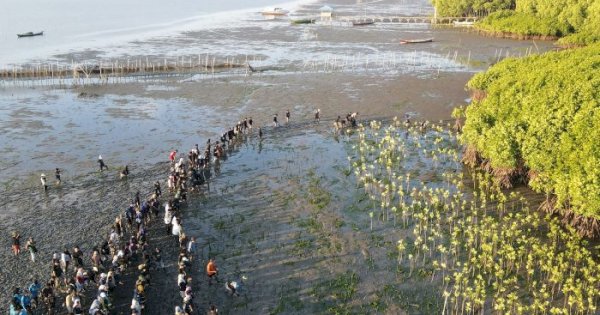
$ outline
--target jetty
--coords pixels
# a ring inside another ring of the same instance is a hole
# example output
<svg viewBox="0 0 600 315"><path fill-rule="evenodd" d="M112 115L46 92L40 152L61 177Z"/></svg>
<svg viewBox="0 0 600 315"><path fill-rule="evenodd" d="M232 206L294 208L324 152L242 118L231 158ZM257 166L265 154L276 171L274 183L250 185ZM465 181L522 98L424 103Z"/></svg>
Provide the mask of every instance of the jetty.
<svg viewBox="0 0 600 315"><path fill-rule="evenodd" d="M477 22L480 18L475 16L461 17L446 17L424 16L404 16L382 15L375 15L371 16L360 16L361 21L377 23L388 23L407 24L411 23L424 24L434 24L451 25L457 22L473 23ZM357 16L335 16L335 20L339 22L351 23L357 20Z"/></svg>

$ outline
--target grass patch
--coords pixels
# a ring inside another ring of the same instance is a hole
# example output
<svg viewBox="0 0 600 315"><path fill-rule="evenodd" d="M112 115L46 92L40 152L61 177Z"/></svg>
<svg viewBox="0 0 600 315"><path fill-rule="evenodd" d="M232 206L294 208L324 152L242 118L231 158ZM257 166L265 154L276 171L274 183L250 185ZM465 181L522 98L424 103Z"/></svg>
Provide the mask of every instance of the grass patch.
<svg viewBox="0 0 600 315"><path fill-rule="evenodd" d="M329 313L333 313L337 314L342 313L348 313L342 311L347 308L345 304L350 301L356 293L358 284L360 280L358 275L352 271L349 271L339 274L335 278L321 282L314 286L311 290L311 296L324 303Z"/></svg>
<svg viewBox="0 0 600 315"><path fill-rule="evenodd" d="M225 228L226 224L227 223L223 220L218 220L220 221L215 222L213 226L216 230L223 230Z"/></svg>
<svg viewBox="0 0 600 315"><path fill-rule="evenodd" d="M331 193L327 190L323 188L320 182L320 179L313 176L309 182L308 193L308 200L311 205L315 206L315 208L320 210L323 209L329 205L331 201Z"/></svg>
<svg viewBox="0 0 600 315"><path fill-rule="evenodd" d="M302 228L308 229L307 230L312 233L322 231L322 226L320 222L313 216L309 217L310 218L300 220L297 225Z"/></svg>

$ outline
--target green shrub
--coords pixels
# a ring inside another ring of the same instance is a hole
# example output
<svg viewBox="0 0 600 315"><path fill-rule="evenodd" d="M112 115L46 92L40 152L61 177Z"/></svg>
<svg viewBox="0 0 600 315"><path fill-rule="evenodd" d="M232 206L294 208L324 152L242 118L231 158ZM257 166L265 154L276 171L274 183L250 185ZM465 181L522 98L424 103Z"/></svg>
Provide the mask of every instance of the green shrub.
<svg viewBox="0 0 600 315"><path fill-rule="evenodd" d="M528 171L529 185L537 191L555 195L559 206L567 207L578 215L600 219L600 43L588 47L560 52L552 52L520 59L510 58L504 60L482 73L475 75L468 84L470 90L485 91L485 97L475 100L465 111L466 120L461 138L465 144L472 147L495 169L511 169L522 167Z"/></svg>

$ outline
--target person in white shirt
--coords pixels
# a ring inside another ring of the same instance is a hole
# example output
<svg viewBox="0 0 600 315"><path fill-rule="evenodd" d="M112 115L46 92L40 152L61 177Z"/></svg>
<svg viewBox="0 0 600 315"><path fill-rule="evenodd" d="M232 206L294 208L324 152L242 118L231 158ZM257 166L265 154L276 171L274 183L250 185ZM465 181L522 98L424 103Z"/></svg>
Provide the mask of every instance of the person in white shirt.
<svg viewBox="0 0 600 315"><path fill-rule="evenodd" d="M166 226L166 230L167 234L171 234L171 231L172 227L171 222L173 218L173 213L171 210L172 207L171 206L170 202L166 202L168 203L165 203L165 209L164 222Z"/></svg>
<svg viewBox="0 0 600 315"><path fill-rule="evenodd" d="M42 173L41 176L40 180L42 185L44 189L44 191L47 191L48 187L47 184L46 175Z"/></svg>

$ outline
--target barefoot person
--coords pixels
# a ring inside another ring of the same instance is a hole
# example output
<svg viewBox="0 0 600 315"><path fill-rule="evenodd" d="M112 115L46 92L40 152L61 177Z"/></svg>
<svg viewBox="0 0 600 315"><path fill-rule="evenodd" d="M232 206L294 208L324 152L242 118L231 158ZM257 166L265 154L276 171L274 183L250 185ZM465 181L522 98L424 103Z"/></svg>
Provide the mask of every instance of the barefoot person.
<svg viewBox="0 0 600 315"><path fill-rule="evenodd" d="M214 259L210 258L208 262L206 267L206 271L207 275L209 278L209 285L213 284L212 283L212 278L217 276L217 272L218 270L215 262Z"/></svg>
<svg viewBox="0 0 600 315"><path fill-rule="evenodd" d="M315 112L315 120L316 122L320 122L320 109L317 109Z"/></svg>
<svg viewBox="0 0 600 315"><path fill-rule="evenodd" d="M274 114L273 119L273 125L274 127L278 127L278 119L277 114Z"/></svg>
<svg viewBox="0 0 600 315"><path fill-rule="evenodd" d="M237 282L236 281L228 280L225 286L228 293L232 296L239 296L239 294L237 291L239 286Z"/></svg>
<svg viewBox="0 0 600 315"><path fill-rule="evenodd" d="M15 231L12 235L12 250L15 256L19 255L20 253L20 235L19 233Z"/></svg>
<svg viewBox="0 0 600 315"><path fill-rule="evenodd" d="M120 174L120 178L127 178L129 174L128 164L127 166L126 164L123 170L122 170Z"/></svg>
<svg viewBox="0 0 600 315"><path fill-rule="evenodd" d="M56 185L60 185L61 183L61 170L58 168L56 168L55 171Z"/></svg>
<svg viewBox="0 0 600 315"><path fill-rule="evenodd" d="M30 237L27 242L26 244L26 248L29 250L32 262L35 262L37 250L36 244L33 238L34 237Z"/></svg>
<svg viewBox="0 0 600 315"><path fill-rule="evenodd" d="M290 115L290 111L288 109L286 112L285 118L286 116L286 124L289 124Z"/></svg>
<svg viewBox="0 0 600 315"><path fill-rule="evenodd" d="M104 170L105 167L108 171L108 168L106 164L105 164L101 155L99 155L98 160L99 167L101 172Z"/></svg>
<svg viewBox="0 0 600 315"><path fill-rule="evenodd" d="M175 162L178 151L179 150L173 150L169 155L169 159L171 163L172 164L176 163Z"/></svg>
<svg viewBox="0 0 600 315"><path fill-rule="evenodd" d="M45 192L46 192L48 188L47 184L46 175L42 173L40 179L42 186L43 187Z"/></svg>

